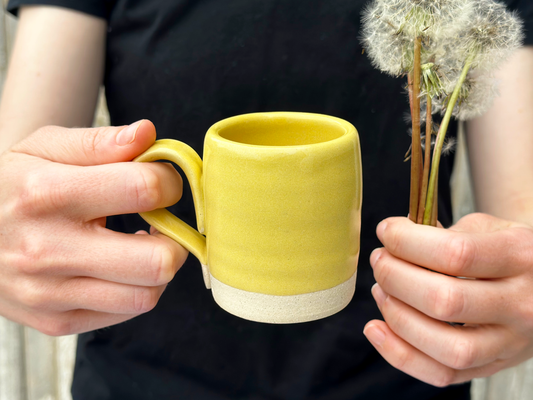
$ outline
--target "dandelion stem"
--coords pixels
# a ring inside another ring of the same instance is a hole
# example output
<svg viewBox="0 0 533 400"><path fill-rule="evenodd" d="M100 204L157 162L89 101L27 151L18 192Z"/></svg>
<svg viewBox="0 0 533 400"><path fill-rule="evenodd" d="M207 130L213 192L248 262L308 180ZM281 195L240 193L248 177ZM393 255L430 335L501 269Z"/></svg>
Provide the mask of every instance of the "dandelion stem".
<svg viewBox="0 0 533 400"><path fill-rule="evenodd" d="M412 145L411 168L410 206L409 214L410 218L413 222L417 221L419 201L421 169L422 158L421 155L420 120L420 100L419 96L420 90L421 62L421 47L422 37L416 37L414 47L414 59L412 75L412 79L410 83L410 89L412 101Z"/></svg>
<svg viewBox="0 0 533 400"><path fill-rule="evenodd" d="M412 74L411 72L407 74L408 84L408 95L410 110L411 117L412 119L413 111L413 97L412 88L413 84L412 79Z"/></svg>
<svg viewBox="0 0 533 400"><path fill-rule="evenodd" d="M460 90L464 82L472 64L475 54L471 54L467 59L464 66L460 77L455 87L447 106L445 114L441 123L434 149L428 192L426 200L426 206L424 214L423 224L428 226L431 222L431 218L433 210L434 197L436 197L436 186L438 178L438 173L442 148L451 116L459 95Z"/></svg>
<svg viewBox="0 0 533 400"><path fill-rule="evenodd" d="M435 187L435 192L433 202L433 208L431 214L430 225L435 227L437 226L438 214L438 182L439 178L437 173L437 175Z"/></svg>
<svg viewBox="0 0 533 400"><path fill-rule="evenodd" d="M423 174L420 193L419 207L417 221L418 224L422 224L424 215L428 184L429 178L429 174L431 158L431 151L432 121L432 98L428 92L426 96L427 101L426 118L425 148L425 156L423 170Z"/></svg>

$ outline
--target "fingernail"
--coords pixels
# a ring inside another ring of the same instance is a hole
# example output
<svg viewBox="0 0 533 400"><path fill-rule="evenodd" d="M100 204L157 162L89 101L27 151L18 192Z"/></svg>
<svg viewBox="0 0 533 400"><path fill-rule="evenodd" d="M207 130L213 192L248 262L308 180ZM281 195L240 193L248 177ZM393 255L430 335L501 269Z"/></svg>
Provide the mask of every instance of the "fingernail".
<svg viewBox="0 0 533 400"><path fill-rule="evenodd" d="M378 238L382 243L383 241L383 234L387 226L387 222L383 221L377 225L376 232Z"/></svg>
<svg viewBox="0 0 533 400"><path fill-rule="evenodd" d="M379 308L384 303L387 297L387 295L377 283L375 284L374 284L371 290L371 292Z"/></svg>
<svg viewBox="0 0 533 400"><path fill-rule="evenodd" d="M141 126L144 120L140 120L126 127L120 131L116 137L116 144L120 146L124 146L132 143L135 139L138 128Z"/></svg>
<svg viewBox="0 0 533 400"><path fill-rule="evenodd" d="M376 248L371 254L370 259L370 263L372 268L373 268L381 256L382 254L382 249L384 248Z"/></svg>
<svg viewBox="0 0 533 400"><path fill-rule="evenodd" d="M376 346L381 347L384 342L386 338L385 332L375 325L370 325L366 327L365 328L363 332L363 333L367 338L370 342Z"/></svg>

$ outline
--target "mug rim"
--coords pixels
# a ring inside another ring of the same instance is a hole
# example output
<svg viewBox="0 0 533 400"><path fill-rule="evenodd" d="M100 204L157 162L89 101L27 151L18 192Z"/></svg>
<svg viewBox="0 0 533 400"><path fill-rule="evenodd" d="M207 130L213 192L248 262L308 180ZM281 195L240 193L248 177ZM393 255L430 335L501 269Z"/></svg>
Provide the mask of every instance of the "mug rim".
<svg viewBox="0 0 533 400"><path fill-rule="evenodd" d="M206 136L212 135L217 141L221 141L232 145L239 146L268 149L269 148L304 148L312 146L329 145L339 141L345 140L347 136L354 135L357 137L357 130L353 124L343 119L333 116L324 114L305 112L283 111L272 111L270 112L258 112L242 114L226 118L215 123L208 130ZM277 118L293 118L319 120L337 123L343 130L343 134L335 138L315 143L288 145L262 145L245 143L228 139L220 135L220 131L225 128L243 121L249 122L251 117L253 120L266 117Z"/></svg>

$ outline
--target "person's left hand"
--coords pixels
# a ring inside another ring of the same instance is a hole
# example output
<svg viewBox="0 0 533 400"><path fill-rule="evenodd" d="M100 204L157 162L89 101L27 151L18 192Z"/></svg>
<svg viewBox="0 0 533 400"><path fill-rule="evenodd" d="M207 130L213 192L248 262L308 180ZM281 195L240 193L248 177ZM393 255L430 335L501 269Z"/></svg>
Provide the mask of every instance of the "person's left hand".
<svg viewBox="0 0 533 400"><path fill-rule="evenodd" d="M513 366L533 357L533 228L529 225L503 220L483 214L470 214L448 229L437 228L415 224L406 218L397 217L385 219L377 226L377 235L385 248L375 249L370 258L376 281L372 293L385 320L372 320L365 325L364 333L380 354L393 366L422 381L437 386L445 386L491 375L502 369ZM465 325L452 325L445 321L460 323ZM476 279L459 279L455 276L470 278Z"/></svg>

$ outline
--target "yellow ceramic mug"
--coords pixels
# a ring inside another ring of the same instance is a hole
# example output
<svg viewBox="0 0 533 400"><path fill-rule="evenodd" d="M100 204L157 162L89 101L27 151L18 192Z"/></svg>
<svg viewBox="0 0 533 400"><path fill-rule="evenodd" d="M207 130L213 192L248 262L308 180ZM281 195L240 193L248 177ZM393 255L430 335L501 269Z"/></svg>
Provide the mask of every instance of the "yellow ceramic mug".
<svg viewBox="0 0 533 400"><path fill-rule="evenodd" d="M243 318L260 322L279 323L305 322L329 316L343 309L354 295L358 259L362 186L360 148L356 130L350 123L334 117L316 114L283 112L240 115L220 121L209 129L205 138L203 163L195 151L185 144L174 140L160 140L134 161L171 160L182 168L191 184L199 233L165 209L161 209L140 214L147 222L185 247L199 259L202 265L206 286L211 289L216 302L226 311Z"/></svg>

